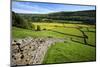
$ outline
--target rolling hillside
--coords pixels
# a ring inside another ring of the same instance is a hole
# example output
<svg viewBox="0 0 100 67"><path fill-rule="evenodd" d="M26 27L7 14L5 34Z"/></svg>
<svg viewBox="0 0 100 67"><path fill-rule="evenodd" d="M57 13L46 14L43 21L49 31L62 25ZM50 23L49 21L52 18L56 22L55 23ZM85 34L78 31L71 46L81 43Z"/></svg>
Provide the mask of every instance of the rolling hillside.
<svg viewBox="0 0 100 67"><path fill-rule="evenodd" d="M91 24L95 24L96 20L95 16L96 18L96 10L85 10L87 11L82 11L68 12L58 12L46 14L18 14L21 16L30 21L35 21L36 22L46 20L46 21L50 21L50 22L55 20L68 21L82 21L84 23Z"/></svg>

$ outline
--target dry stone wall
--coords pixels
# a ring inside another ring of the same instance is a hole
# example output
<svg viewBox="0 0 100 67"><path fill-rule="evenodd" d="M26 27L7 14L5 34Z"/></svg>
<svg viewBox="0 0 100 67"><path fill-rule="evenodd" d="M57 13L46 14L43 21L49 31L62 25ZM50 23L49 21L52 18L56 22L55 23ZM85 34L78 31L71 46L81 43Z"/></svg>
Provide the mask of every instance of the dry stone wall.
<svg viewBox="0 0 100 67"><path fill-rule="evenodd" d="M33 39L35 38L27 37L29 38L14 40L12 41L11 50L11 62L12 66L15 65L26 65L37 64L41 64L46 53L49 46L51 46L53 43L58 42L63 42L64 40L65 39L60 39L46 38L39 38Z"/></svg>

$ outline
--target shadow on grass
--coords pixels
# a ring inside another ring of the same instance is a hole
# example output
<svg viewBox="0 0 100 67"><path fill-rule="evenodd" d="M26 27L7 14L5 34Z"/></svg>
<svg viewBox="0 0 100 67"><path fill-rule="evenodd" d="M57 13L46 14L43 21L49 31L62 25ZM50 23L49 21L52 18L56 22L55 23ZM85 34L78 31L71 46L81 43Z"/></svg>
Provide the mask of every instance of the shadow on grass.
<svg viewBox="0 0 100 67"><path fill-rule="evenodd" d="M79 30L85 35L83 36L81 36L69 34L57 31L53 30L48 30L50 31L58 33L65 35L74 36L75 37L84 38L88 39L88 36L84 33L82 32L84 31ZM87 42L85 43L81 43L83 42L76 41L72 39L71 40L71 41L79 43L90 46L95 47L97 46L89 44Z"/></svg>
<svg viewBox="0 0 100 67"><path fill-rule="evenodd" d="M90 32L95 33L95 31L83 31L86 32Z"/></svg>
<svg viewBox="0 0 100 67"><path fill-rule="evenodd" d="M76 41L71 38L71 41L75 42L86 45L94 47L97 47L95 45L87 44L77 41Z"/></svg>
<svg viewBox="0 0 100 67"><path fill-rule="evenodd" d="M85 38L82 36L74 35L61 32L53 30L48 30L50 31L58 33L65 35L74 36L74 37Z"/></svg>

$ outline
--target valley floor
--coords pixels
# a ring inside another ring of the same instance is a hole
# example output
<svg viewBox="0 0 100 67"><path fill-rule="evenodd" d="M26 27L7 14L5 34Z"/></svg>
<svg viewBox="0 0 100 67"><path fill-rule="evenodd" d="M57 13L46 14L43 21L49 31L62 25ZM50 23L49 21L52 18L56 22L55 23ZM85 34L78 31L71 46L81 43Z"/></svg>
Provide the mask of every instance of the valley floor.
<svg viewBox="0 0 100 67"><path fill-rule="evenodd" d="M45 54L39 56L43 57L41 62L39 62L39 60L36 63L36 60L34 59L31 64L46 64L60 63L77 62L94 61L96 60L96 43L95 39L96 39L95 33L96 35L95 25L90 25L74 24L66 24L52 23L48 24L50 23L43 23L45 24L38 23L34 23L35 26L40 25L41 29L41 31L30 30L14 27L12 27L12 34L13 40L23 39L29 37L34 38L32 39L43 38L46 42L47 38L52 39L53 39L53 41L49 40L51 41L47 42L48 43L52 46L48 47L48 51L47 49L45 50L44 48L46 47L42 47L41 49L44 49L45 52ZM36 50L37 54L33 54L33 55L37 55L37 58L39 59L38 57L38 53L39 54L43 53L41 51L43 50L38 49ZM84 35L83 35L81 31L85 32L84 33ZM86 42L85 44L84 40L85 38ZM38 52L38 50L40 50L40 52ZM36 46L36 44L33 45ZM40 44L39 44L37 45L42 45ZM28 50L30 49L28 48L27 48ZM15 65L17 63L16 61ZM37 42L39 41L38 39ZM58 42L61 41L63 42ZM42 46L44 45L43 43ZM34 63L33 62L34 60Z"/></svg>

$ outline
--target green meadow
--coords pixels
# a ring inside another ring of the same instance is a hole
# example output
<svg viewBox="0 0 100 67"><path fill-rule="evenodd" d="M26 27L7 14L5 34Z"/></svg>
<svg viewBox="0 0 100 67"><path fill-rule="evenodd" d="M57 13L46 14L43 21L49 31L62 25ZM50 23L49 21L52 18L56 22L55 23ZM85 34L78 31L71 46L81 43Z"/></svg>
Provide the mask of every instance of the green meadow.
<svg viewBox="0 0 100 67"><path fill-rule="evenodd" d="M65 42L67 43L56 43L49 48L46 55L45 56L43 63L44 64L60 63L70 62L74 62L89 61L95 61L95 57L97 57L95 55L96 51L95 53L95 48L93 47L78 43L70 41Z"/></svg>
<svg viewBox="0 0 100 67"><path fill-rule="evenodd" d="M47 52L44 58L43 63L44 64L58 63L73 62L88 61L95 61L96 59L96 46L95 41L96 37L95 34L96 30L95 29L95 25L91 25L79 24L70 24L54 23L50 23L44 22L46 23L40 22L42 23L37 22L39 23L33 23L31 24L35 26L33 26L36 30L36 26L39 25L41 30L39 31L24 29L16 27L12 27L12 36L14 39L21 38L29 37L29 36L34 38L39 37L44 37L49 38L47 37L56 38L63 38L67 41L60 43L56 43L50 47L49 47ZM83 31L88 38L86 40L87 44L84 44L84 37L82 33L80 30L81 30ZM77 27L81 27L79 31Z"/></svg>

